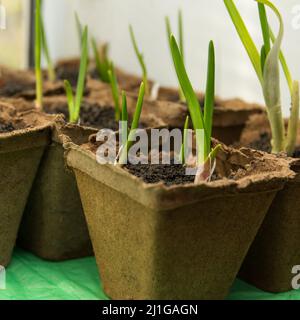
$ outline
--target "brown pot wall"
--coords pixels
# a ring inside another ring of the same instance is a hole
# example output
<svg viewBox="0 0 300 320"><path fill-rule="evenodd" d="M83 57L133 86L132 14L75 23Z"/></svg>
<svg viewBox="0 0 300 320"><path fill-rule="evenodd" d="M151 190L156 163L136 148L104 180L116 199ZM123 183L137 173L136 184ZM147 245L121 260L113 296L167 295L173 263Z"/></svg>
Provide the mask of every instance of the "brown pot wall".
<svg viewBox="0 0 300 320"><path fill-rule="evenodd" d="M59 135L64 134L69 135L79 143L83 143L87 141L89 135L96 132L96 130L88 129L84 129L77 126L67 125L54 128L52 136L52 144L47 148L43 157L29 198L20 229L18 240L18 245L44 259L55 261L77 258L93 255L92 248L83 212L75 178L73 172L66 170L64 160L64 149L62 145L62 139Z"/></svg>
<svg viewBox="0 0 300 320"><path fill-rule="evenodd" d="M252 173L238 181L223 180L201 185L187 185L168 188L160 184L148 185L119 167L97 164L93 153L72 144L68 144L67 162L74 170L79 188L98 265L106 293L113 299L225 299L245 256L254 238L277 191L281 189L290 173L285 164L259 154L254 155L249 150L247 155L227 149L220 156L218 168L219 172L228 173L233 166L255 166Z"/></svg>
<svg viewBox="0 0 300 320"><path fill-rule="evenodd" d="M294 160L290 159L290 167L298 174L295 178L287 183L284 189L277 194L271 206L264 222L247 256L240 272L240 277L250 283L263 290L276 293L280 292L284 292L292 290L292 280L295 276L292 272L293 267L300 264L300 169L299 160ZM259 139L261 134L270 133L267 117L257 116L250 120L242 136L242 144L249 144ZM300 143L300 133L298 140Z"/></svg>
<svg viewBox="0 0 300 320"><path fill-rule="evenodd" d="M50 117L45 117L35 112L30 112L18 116L14 111L11 115L11 120L16 126L20 125L20 129L16 130L11 133L4 133L0 134L0 172L1 176L0 183L0 245L0 265L7 266L10 261L13 249L15 245L17 234L23 213L30 190L38 169L39 164L45 148L50 142L52 121ZM32 126L30 129L22 129L23 122ZM0 116L3 116L2 104L0 107ZM5 108L7 113L7 106Z"/></svg>

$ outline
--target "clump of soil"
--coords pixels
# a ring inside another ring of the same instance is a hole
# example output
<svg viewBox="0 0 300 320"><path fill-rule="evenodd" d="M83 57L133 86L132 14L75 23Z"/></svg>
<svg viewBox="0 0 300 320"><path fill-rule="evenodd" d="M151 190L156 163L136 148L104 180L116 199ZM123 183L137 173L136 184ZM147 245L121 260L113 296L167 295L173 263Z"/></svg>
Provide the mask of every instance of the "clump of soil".
<svg viewBox="0 0 300 320"><path fill-rule="evenodd" d="M5 133L14 131L15 129L14 125L11 122L5 123L0 120L0 133Z"/></svg>
<svg viewBox="0 0 300 320"><path fill-rule="evenodd" d="M195 175L186 175L186 167L181 164L174 164L174 162L170 164L160 164L156 165L146 164L141 164L135 165L129 164L124 166L130 173L137 177L142 179L145 182L151 184L162 182L167 186L189 184L194 183L195 179ZM215 173L212 177L212 181L216 181L222 179L219 175Z"/></svg>
<svg viewBox="0 0 300 320"><path fill-rule="evenodd" d="M119 129L118 123L115 120L115 112L113 108L108 106L104 106L102 107L96 104L90 104L86 102L83 102L81 107L80 118L80 125L87 126L99 129L107 128L115 131ZM45 106L45 111L50 114L58 114L60 113L64 115L67 120L69 117L68 108L67 104L63 103L57 103L59 104L49 106Z"/></svg>

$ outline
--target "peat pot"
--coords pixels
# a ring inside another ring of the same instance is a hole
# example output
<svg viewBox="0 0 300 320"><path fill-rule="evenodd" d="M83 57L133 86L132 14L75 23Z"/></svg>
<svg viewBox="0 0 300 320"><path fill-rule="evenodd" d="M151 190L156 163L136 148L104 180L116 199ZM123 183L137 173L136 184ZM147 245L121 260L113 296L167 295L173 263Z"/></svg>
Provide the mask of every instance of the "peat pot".
<svg viewBox="0 0 300 320"><path fill-rule="evenodd" d="M289 291L293 289L292 284L292 280L297 275L292 273L294 267L300 264L300 161L299 157L300 133L298 136L298 147L294 158L289 159L290 168L296 173L295 178L289 181L285 186L276 196L272 204L261 228L247 256L240 272L240 277L244 280L263 290L276 293ZM262 147L266 149L270 148L270 133L269 124L267 118L262 116L256 116L251 118L242 136L241 145L250 145L254 147Z"/></svg>
<svg viewBox="0 0 300 320"><path fill-rule="evenodd" d="M44 154L28 200L18 237L18 245L41 258L52 261L60 261L84 257L93 255L93 252L75 178L73 172L66 170L64 159L63 135L69 135L78 143L83 143L87 141L90 134L97 132L96 130L81 127L73 125L66 125L58 122L52 131L51 143L46 149Z"/></svg>
<svg viewBox="0 0 300 320"><path fill-rule="evenodd" d="M148 183L132 174L125 168L119 166L98 164L96 158L95 137L90 137L90 143L82 146L71 142L67 143L67 163L74 171L77 181L97 262L106 293L112 299L181 299L225 299L228 292L277 192L283 188L287 180L293 175L284 159L279 160L270 155L245 149L238 151L224 146L217 159L217 173L220 178L212 182L195 185L191 183L168 186L163 183Z"/></svg>
<svg viewBox="0 0 300 320"><path fill-rule="evenodd" d="M51 138L51 128L54 124L54 117L41 114L35 111L30 111L18 114L14 108L6 104L0 103L0 190L0 265L7 266L11 258L12 252L15 244L20 223L30 190L38 169L39 164L45 149L50 144Z"/></svg>

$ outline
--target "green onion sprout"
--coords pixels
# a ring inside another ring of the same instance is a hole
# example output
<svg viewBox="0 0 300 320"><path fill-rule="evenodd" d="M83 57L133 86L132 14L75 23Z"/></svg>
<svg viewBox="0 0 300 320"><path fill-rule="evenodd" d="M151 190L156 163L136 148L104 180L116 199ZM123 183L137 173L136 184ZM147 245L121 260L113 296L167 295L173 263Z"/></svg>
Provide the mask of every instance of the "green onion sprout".
<svg viewBox="0 0 300 320"><path fill-rule="evenodd" d="M137 102L135 112L133 118L132 124L130 129L126 143L122 147L118 163L122 165L126 164L128 157L128 153L130 149L134 142L136 131L138 128L142 110L145 93L145 86L143 82L142 81L140 88ZM122 114L125 115L127 114L127 111L123 110ZM127 109L125 103L123 103L123 109Z"/></svg>
<svg viewBox="0 0 300 320"><path fill-rule="evenodd" d="M80 116L80 111L82 99L84 92L85 83L88 61L88 27L85 27L83 32L82 41L82 49L80 65L79 73L76 91L76 96L74 97L71 84L68 80L64 80L65 88L67 96L69 112L69 123L78 123Z"/></svg>
<svg viewBox="0 0 300 320"><path fill-rule="evenodd" d="M183 141L180 154L181 162L183 164L187 163L186 162L186 156L188 137L189 123L190 121L189 116L187 116L185 122L183 132Z"/></svg>
<svg viewBox="0 0 300 320"><path fill-rule="evenodd" d="M257 0L263 38L264 43L260 52L260 54L248 31L244 22L233 0L223 0L241 40L248 54L262 87L263 92L271 128L272 138L272 153L286 152L289 156L293 155L295 149L299 118L299 82L293 80L285 58L281 50L281 46L284 34L284 26L282 17L279 11L274 4L267 0ZM289 88L291 96L291 111L287 133L284 124L282 112L281 95L280 88L280 62L284 72ZM276 38L269 25L266 12L266 6L274 12L279 21L280 27Z"/></svg>
<svg viewBox="0 0 300 320"><path fill-rule="evenodd" d="M115 120L118 121L119 121L121 116L120 99L119 89L116 75L115 68L113 63L110 64L110 69L108 70L108 74L110 82L112 94L114 102L115 108Z"/></svg>
<svg viewBox="0 0 300 320"><path fill-rule="evenodd" d="M149 91L149 85L148 81L147 70L144 60L144 55L139 50L137 43L132 26L130 25L129 27L131 39L135 53L137 57L141 67L143 75L143 81L145 88L145 92L146 96L149 96L150 92Z"/></svg>
<svg viewBox="0 0 300 320"><path fill-rule="evenodd" d="M181 88L185 96L196 136L197 150L197 166L204 169L203 181L211 176L211 163L214 162L221 145L216 146L212 151L212 145L211 140L214 104L215 84L215 58L214 45L212 40L209 45L207 82L206 95L206 100L204 108L204 115L203 115L199 101L187 74L181 53L175 38L172 34L170 40L170 46L175 68ZM199 181L196 175L196 183ZM204 139L202 139L203 131L204 133Z"/></svg>
<svg viewBox="0 0 300 320"><path fill-rule="evenodd" d="M179 46L181 54L183 61L185 61L184 46L183 23L182 12L183 11L179 10L178 15L178 20L179 38ZM172 31L169 17L166 17L165 20L166 24L166 28L167 32L168 43L170 43L169 41L172 34ZM185 103L186 101L185 97L180 87L179 92L179 98L181 102Z"/></svg>
<svg viewBox="0 0 300 320"><path fill-rule="evenodd" d="M45 55L46 60L48 69L48 79L51 81L55 81L56 79L56 75L55 70L53 66L53 62L50 55L47 39L45 30L44 23L42 15L41 16L41 36L42 48Z"/></svg>
<svg viewBox="0 0 300 320"><path fill-rule="evenodd" d="M35 102L37 110L42 110L43 108L43 80L41 64L41 52L42 48L41 25L41 0L36 0L35 17L35 63L36 85L36 102Z"/></svg>
<svg viewBox="0 0 300 320"><path fill-rule="evenodd" d="M80 46L80 49L82 49L81 45L82 45L83 28L78 14L75 10L74 16L75 14L75 19L77 32Z"/></svg>
<svg viewBox="0 0 300 320"><path fill-rule="evenodd" d="M110 79L108 73L110 69L110 62L108 56L108 48L107 44L101 46L101 48L100 52L99 52L95 38L92 38L91 42L95 60L96 65L96 69L98 73L100 80L106 83L110 83Z"/></svg>

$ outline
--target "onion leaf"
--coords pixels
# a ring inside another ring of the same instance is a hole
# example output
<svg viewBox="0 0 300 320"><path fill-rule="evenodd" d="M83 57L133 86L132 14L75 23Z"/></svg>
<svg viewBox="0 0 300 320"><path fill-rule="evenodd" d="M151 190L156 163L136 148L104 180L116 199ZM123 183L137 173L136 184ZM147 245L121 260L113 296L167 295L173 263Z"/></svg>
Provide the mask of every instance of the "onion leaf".
<svg viewBox="0 0 300 320"><path fill-rule="evenodd" d="M147 69L145 64L144 59L143 53L140 52L138 47L137 43L132 26L130 24L129 28L131 39L135 53L137 57L142 70L143 76L143 81L145 88L145 93L148 97L150 92L149 89L148 78L147 73Z"/></svg>
<svg viewBox="0 0 300 320"><path fill-rule="evenodd" d="M261 84L263 83L263 76L261 68L261 62L260 55L257 48L246 27L244 22L235 5L233 1L234 0L224 0L225 5L228 11L236 29L241 40L246 50L251 61L255 71Z"/></svg>

